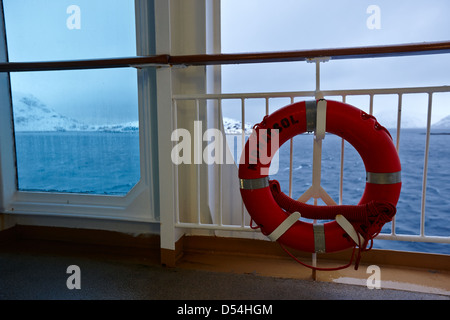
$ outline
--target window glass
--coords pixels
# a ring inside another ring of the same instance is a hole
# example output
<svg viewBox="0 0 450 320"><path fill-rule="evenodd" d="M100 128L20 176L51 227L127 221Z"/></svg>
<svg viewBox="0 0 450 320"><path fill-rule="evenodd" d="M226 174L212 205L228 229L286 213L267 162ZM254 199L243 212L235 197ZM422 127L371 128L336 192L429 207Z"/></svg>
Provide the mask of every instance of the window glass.
<svg viewBox="0 0 450 320"><path fill-rule="evenodd" d="M103 58L136 56L135 16L134 0L78 0L74 1L60 0L3 0L7 35L9 62L16 62L66 60Z"/></svg>
<svg viewBox="0 0 450 320"><path fill-rule="evenodd" d="M136 69L111 69L109 70L96 70L18 73L12 74L13 106L17 157L18 185L19 190L31 191L69 192L118 195L126 194L140 179L138 108L137 102ZM129 79L128 83L122 80Z"/></svg>
<svg viewBox="0 0 450 320"><path fill-rule="evenodd" d="M137 71L133 68L107 69L36 72L16 72L10 74L13 105L17 166L18 189L23 191L72 192L78 193L124 195L140 180ZM134 56L136 52L134 1L130 0L105 1L17 0L4 0L4 8L9 61L13 62L69 60Z"/></svg>

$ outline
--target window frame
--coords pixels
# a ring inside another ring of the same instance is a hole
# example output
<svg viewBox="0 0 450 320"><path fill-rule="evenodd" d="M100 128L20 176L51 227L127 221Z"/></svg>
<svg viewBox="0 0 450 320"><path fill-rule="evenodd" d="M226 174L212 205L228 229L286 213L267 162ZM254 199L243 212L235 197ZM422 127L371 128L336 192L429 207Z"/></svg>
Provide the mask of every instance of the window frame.
<svg viewBox="0 0 450 320"><path fill-rule="evenodd" d="M7 107L0 108L0 209L2 213L18 215L35 215L85 217L100 219L110 219L143 222L158 222L159 218L155 196L155 183L157 162L155 158L156 149L151 142L155 140L155 134L157 130L154 111L156 103L155 90L155 71L150 68L137 68L138 92L140 167L140 180L125 196L72 193L36 192L17 190L17 171L10 77L10 73L0 72L0 104ZM155 45L154 8L153 1L135 0L136 36L137 56L153 55L155 51ZM3 1L0 0L0 62L8 62L8 55L3 6Z"/></svg>

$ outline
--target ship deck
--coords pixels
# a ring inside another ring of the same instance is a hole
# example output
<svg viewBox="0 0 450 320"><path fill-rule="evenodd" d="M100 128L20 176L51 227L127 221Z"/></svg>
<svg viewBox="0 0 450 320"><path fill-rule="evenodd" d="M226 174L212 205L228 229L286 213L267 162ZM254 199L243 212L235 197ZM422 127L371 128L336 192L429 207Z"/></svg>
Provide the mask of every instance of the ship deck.
<svg viewBox="0 0 450 320"><path fill-rule="evenodd" d="M202 238L194 238L185 242L182 256L174 268L161 265L157 250L152 250L149 246L133 247L88 243L76 243L58 239L38 239L35 235L21 238L15 237L1 243L0 248L0 300L184 300L450 300L450 271L431 268L388 265L380 261L381 275L381 289L369 289L366 284L368 278L367 269L368 262L362 262L357 271L352 267L339 271L318 271L313 280L311 270L296 263L292 259L271 254L248 254L244 240L238 253L225 250L223 245L214 245L216 250L210 250L213 237L207 246L195 246ZM69 290L65 284L70 275L66 271L69 265L78 265L80 269L81 290ZM322 266L333 265L334 261L320 261Z"/></svg>

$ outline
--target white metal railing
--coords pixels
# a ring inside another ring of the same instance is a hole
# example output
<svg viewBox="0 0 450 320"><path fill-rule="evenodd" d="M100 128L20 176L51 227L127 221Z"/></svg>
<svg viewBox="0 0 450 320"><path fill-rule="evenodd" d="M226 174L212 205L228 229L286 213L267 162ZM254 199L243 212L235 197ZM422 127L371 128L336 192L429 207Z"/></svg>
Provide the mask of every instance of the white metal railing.
<svg viewBox="0 0 450 320"><path fill-rule="evenodd" d="M450 236L432 236L426 235L425 230L426 209L425 207L427 184L429 147L430 143L431 119L434 93L450 93L450 86L439 86L437 87L421 87L374 89L308 91L294 92L256 93L222 94L207 94L173 95L173 113L175 116L183 101L193 101L196 106L196 119L199 120L200 106L210 102L215 102L221 115L224 102L228 100L237 100L241 109L241 144L245 144L245 113L248 101L255 99L261 99L265 102L261 105L265 114L269 114L270 103L272 99L285 98L291 103L297 101L320 97L339 97L345 103L348 97L363 96L369 97L369 113L372 114L374 110L374 97L381 95L392 95L397 96L397 110L393 111L397 116L396 147L399 151L401 134L403 96L409 94L425 94L428 98L426 107L427 111L426 134L424 166L422 178L422 183L420 223L420 234L396 234L396 222L394 217L391 227L391 232L378 235L377 239L419 242L450 243ZM251 232L255 231L249 225L247 213L241 201L240 222L231 224L225 224L221 222L227 220L222 215L222 195L220 191L223 190L221 164L218 169L219 199L218 204L218 211L215 222L205 223L201 222L200 196L197 197L197 210L196 219L187 222L180 219L179 207L177 203L175 218L175 227L187 229L202 229ZM342 139L341 150L341 159L339 193L339 203L342 204L344 168L343 164L344 144ZM293 176L292 169L294 145L291 138L290 145L289 186L289 195L292 196L292 186ZM208 183L208 181L202 181L198 169L196 182L197 190L192 190L199 195L200 191L199 186L203 183ZM174 122L174 127L177 127L176 116ZM239 188L237 183L234 188ZM174 184L178 186L178 180Z"/></svg>

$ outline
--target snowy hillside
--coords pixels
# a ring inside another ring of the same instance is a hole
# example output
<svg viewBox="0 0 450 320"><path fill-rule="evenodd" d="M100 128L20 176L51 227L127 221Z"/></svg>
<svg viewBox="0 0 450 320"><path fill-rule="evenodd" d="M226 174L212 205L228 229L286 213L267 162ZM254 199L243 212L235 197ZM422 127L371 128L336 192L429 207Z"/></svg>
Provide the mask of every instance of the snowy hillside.
<svg viewBox="0 0 450 320"><path fill-rule="evenodd" d="M242 132L242 128L241 121L238 121L234 119L224 117L223 119L224 129L226 134L241 134ZM246 122L245 127L245 133L250 134L252 130L252 125Z"/></svg>
<svg viewBox="0 0 450 320"><path fill-rule="evenodd" d="M18 131L75 131L87 129L87 126L73 119L61 115L49 108L35 97L31 95L13 94L13 103L15 130Z"/></svg>
<svg viewBox="0 0 450 320"><path fill-rule="evenodd" d="M85 130L87 131L91 131L112 132L129 132L138 131L139 129L139 122L137 121L131 121L133 122L121 123L123 124L105 125L93 125L87 127L89 128Z"/></svg>
<svg viewBox="0 0 450 320"><path fill-rule="evenodd" d="M139 121L108 125L89 125L65 116L58 113L54 110L50 108L33 95L27 94L22 94L14 93L13 96L15 130L20 132L45 131L90 131L113 132L133 132L139 130ZM241 122L230 118L224 118L224 126L226 134L241 134ZM251 133L251 124L246 123L245 127L246 133Z"/></svg>
<svg viewBox="0 0 450 320"><path fill-rule="evenodd" d="M111 125L89 125L60 114L43 103L38 99L32 95L20 94L15 93L13 96L15 130L21 132L27 131L28 132L37 131L41 132L48 131L90 131L113 132L127 132L138 131L138 121Z"/></svg>
<svg viewBox="0 0 450 320"><path fill-rule="evenodd" d="M450 129L450 115L442 119L436 123L432 125L432 128L437 129Z"/></svg>

